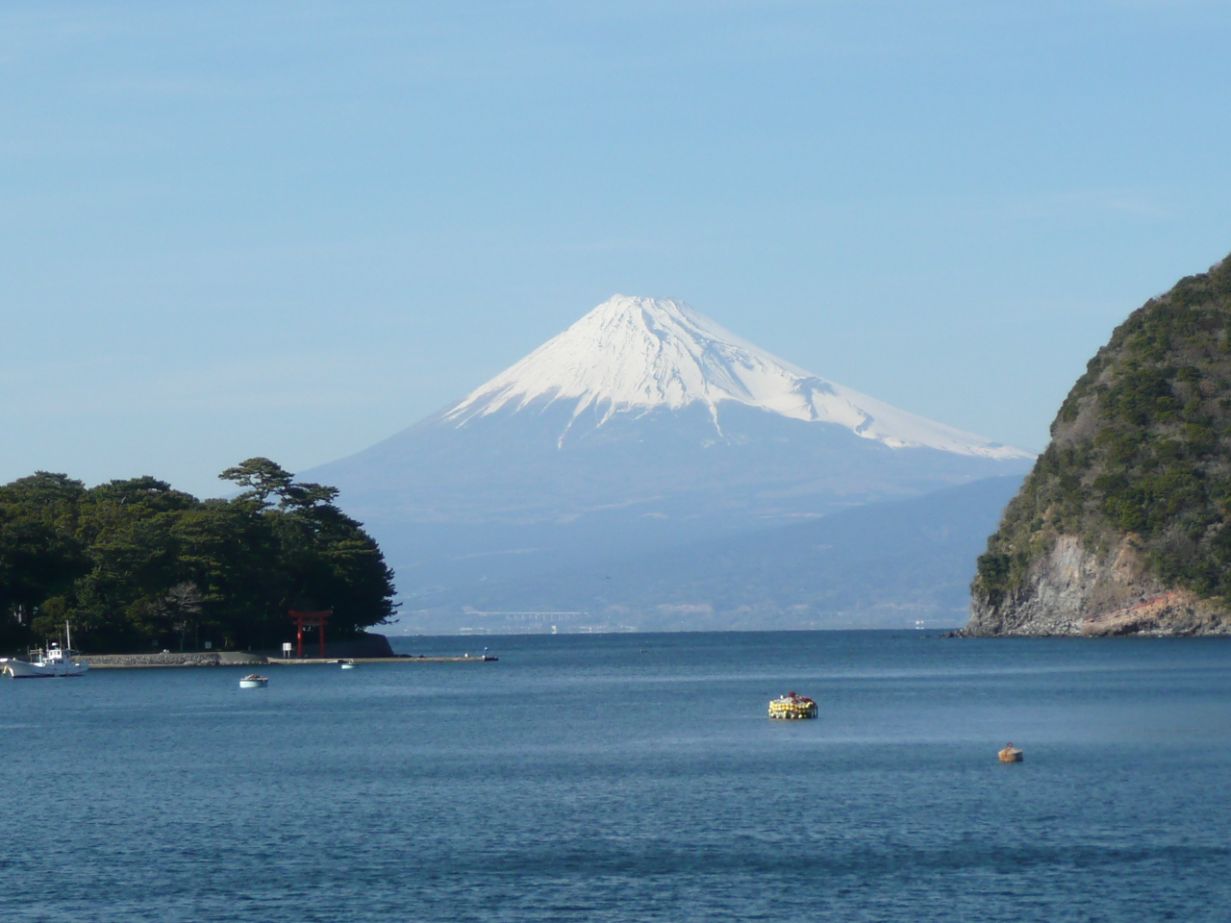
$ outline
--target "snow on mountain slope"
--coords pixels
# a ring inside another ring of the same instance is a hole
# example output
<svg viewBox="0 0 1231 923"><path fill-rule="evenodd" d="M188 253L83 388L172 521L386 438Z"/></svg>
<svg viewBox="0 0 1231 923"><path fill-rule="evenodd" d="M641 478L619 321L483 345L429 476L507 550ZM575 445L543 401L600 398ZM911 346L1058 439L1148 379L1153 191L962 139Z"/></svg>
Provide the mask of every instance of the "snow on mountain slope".
<svg viewBox="0 0 1231 923"><path fill-rule="evenodd" d="M588 410L598 414L600 426L619 413L641 413L660 408L676 410L695 403L706 407L716 431L722 435L721 405L729 401L803 421L841 425L861 437L895 448L930 448L956 454L1001 460L1030 458L1032 454L910 413L796 367L742 339L680 301L615 295L514 365L487 382L443 414L443 420L461 428L473 420L502 411L515 411L560 401L573 402L571 420L559 436L558 445L563 446L573 421Z"/></svg>

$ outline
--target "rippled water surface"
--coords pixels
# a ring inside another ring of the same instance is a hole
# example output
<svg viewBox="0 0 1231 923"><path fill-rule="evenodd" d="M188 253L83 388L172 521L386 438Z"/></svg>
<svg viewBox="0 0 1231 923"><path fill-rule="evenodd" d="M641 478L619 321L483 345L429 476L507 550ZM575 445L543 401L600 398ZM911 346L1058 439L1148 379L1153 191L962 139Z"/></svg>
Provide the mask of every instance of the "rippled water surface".
<svg viewBox="0 0 1231 923"><path fill-rule="evenodd" d="M405 652L478 652L486 643L501 660L488 664L270 667L268 689L239 690L240 669L101 671L74 680L6 681L0 686L0 783L5 831L0 849L0 912L20 920L732 920L1225 921L1231 913L1231 643L1223 640L956 641L923 632L584 636L400 640ZM818 721L769 722L766 701L792 688L821 701ZM1002 767L995 753L1009 739L1025 751L1025 763Z"/></svg>

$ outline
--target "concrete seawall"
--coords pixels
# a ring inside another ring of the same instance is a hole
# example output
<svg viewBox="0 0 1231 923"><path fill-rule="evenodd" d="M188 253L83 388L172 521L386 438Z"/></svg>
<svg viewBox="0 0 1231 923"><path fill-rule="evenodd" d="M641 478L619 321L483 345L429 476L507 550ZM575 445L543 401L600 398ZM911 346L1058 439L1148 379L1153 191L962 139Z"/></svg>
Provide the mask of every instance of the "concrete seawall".
<svg viewBox="0 0 1231 923"><path fill-rule="evenodd" d="M482 661L482 657L415 657L395 655L386 636L374 633L363 633L356 637L336 639L327 645L327 657L312 656L316 651L305 646L308 656L301 658L283 658L280 651L267 650L251 651L138 652L115 654L96 654L84 653L80 656L96 669L125 669L195 667L262 666L272 664L310 664L335 663L342 658L356 663L453 662Z"/></svg>
<svg viewBox="0 0 1231 923"><path fill-rule="evenodd" d="M138 653L96 655L86 654L81 656L92 669L122 669L231 666L260 665L266 663L266 657L243 652L208 652L166 653Z"/></svg>
<svg viewBox="0 0 1231 923"><path fill-rule="evenodd" d="M491 656L443 656L409 655L381 657L313 658L295 658L269 657L247 653L225 652L204 652L200 653L118 654L81 656L92 669L122 669L287 666L336 665L343 659L356 664L426 664L495 662L498 658Z"/></svg>

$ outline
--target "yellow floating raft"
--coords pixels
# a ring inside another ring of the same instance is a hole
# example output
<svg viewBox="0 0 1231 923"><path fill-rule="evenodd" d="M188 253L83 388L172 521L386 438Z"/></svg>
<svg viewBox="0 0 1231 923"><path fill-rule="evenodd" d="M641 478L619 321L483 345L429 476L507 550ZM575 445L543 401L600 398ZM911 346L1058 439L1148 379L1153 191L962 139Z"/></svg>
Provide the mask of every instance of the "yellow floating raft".
<svg viewBox="0 0 1231 923"><path fill-rule="evenodd" d="M802 719L814 719L818 717L818 705L811 697L801 696L792 691L769 702L768 714L771 719L797 720Z"/></svg>

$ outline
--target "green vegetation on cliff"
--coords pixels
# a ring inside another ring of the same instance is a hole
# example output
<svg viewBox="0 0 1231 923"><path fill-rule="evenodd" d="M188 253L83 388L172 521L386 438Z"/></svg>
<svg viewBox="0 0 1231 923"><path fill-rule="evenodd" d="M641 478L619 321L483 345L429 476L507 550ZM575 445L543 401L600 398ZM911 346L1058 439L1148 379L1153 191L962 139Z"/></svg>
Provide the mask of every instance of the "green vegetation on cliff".
<svg viewBox="0 0 1231 923"><path fill-rule="evenodd" d="M1089 550L1104 551L1130 536L1153 576L1167 585L1191 590L1203 597L1231 600L1231 375L1231 260L1230 256L1207 273L1182 279L1171 291L1134 311L1093 359L1064 402L1051 429L1052 441L1012 502L980 561L972 589L976 604L996 608L1022 588L1032 563L1050 550L1059 534L1078 535Z"/></svg>
<svg viewBox="0 0 1231 923"><path fill-rule="evenodd" d="M335 488L297 481L269 459L252 458L220 475L243 489L234 499L201 501L151 477L112 481L90 489L65 475L43 472L0 486L0 651L60 636L65 619L72 621L75 644L89 651L196 648L203 640L225 648L271 647L291 636L287 609L335 609L329 632L343 638L392 615L393 576L375 542L334 504Z"/></svg>

